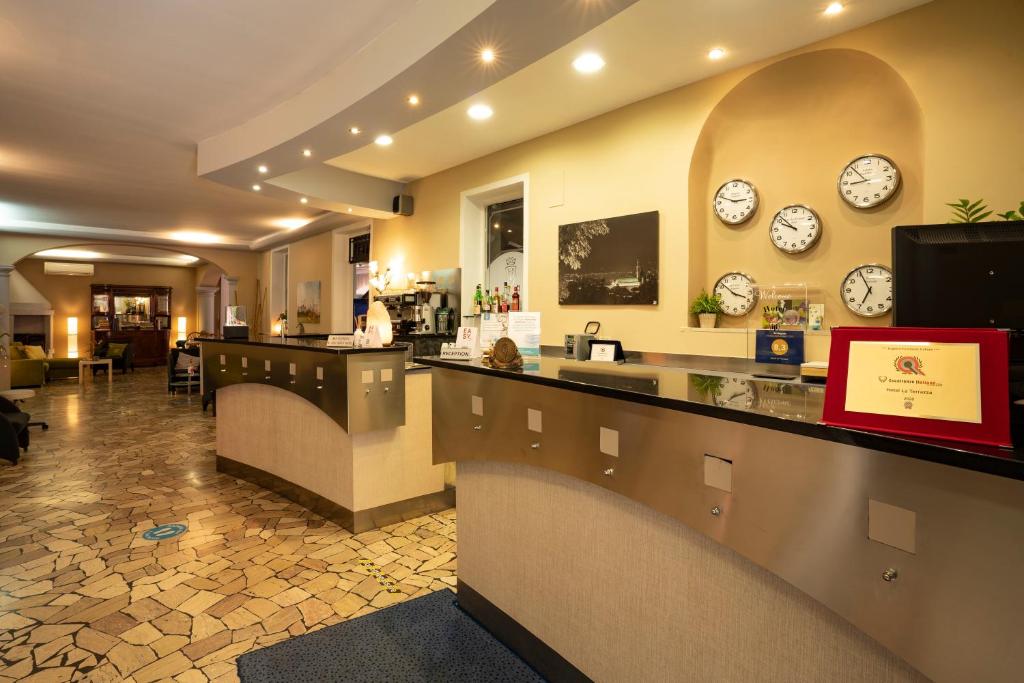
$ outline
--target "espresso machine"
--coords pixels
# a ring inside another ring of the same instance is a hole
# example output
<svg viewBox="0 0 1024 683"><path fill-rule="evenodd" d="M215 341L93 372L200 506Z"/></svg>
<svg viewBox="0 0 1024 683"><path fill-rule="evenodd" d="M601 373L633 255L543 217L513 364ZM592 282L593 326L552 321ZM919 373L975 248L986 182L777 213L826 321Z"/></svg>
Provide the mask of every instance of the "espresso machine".
<svg viewBox="0 0 1024 683"><path fill-rule="evenodd" d="M400 294L378 295L375 300L382 302L388 310L395 335L426 335L430 334L453 335L459 324L459 288L461 284L461 269L438 270L428 274L430 278L416 281L411 289Z"/></svg>

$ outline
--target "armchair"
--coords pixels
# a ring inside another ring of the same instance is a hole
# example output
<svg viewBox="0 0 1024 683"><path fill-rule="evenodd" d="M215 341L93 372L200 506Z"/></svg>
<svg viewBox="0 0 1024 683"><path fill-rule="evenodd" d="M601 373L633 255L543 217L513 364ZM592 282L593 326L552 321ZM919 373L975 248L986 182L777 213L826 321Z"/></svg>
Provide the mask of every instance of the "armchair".
<svg viewBox="0 0 1024 683"><path fill-rule="evenodd" d="M37 347L30 347L38 351L31 355L24 345L18 342L14 342L9 346L11 378L11 388L41 387L46 381L47 364L42 353L42 349Z"/></svg>
<svg viewBox="0 0 1024 683"><path fill-rule="evenodd" d="M94 358L108 358L112 359L112 365L114 369L120 369L123 375L130 369L134 373L134 346L131 342L125 343L117 343L104 341L97 345L94 352ZM98 371L101 366L93 366L92 369L94 376Z"/></svg>
<svg viewBox="0 0 1024 683"><path fill-rule="evenodd" d="M28 450L29 442L29 415L21 411L8 399L0 397L0 457L16 464L20 455L19 449Z"/></svg>
<svg viewBox="0 0 1024 683"><path fill-rule="evenodd" d="M199 346L181 348L176 347L169 350L167 363L168 381L168 390L171 394L175 394L177 389L182 388L190 390L194 388L198 390L200 383L199 360ZM193 373L188 372L190 364L193 368Z"/></svg>

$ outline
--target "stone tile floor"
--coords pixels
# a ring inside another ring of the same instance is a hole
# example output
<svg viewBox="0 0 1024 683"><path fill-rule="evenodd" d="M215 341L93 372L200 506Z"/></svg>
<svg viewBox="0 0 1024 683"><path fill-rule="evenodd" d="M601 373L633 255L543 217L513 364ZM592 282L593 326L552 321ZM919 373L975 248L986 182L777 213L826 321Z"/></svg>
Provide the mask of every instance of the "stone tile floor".
<svg viewBox="0 0 1024 683"><path fill-rule="evenodd" d="M16 467L0 460L0 681L234 681L237 655L455 584L456 542L454 509L355 536L269 491L214 471L214 419L202 413L198 396L167 395L165 370L156 368L93 383L56 382L42 390L23 407L51 425L47 433L33 427L31 448ZM174 522L187 524L188 532L158 543L144 540L141 533L155 525ZM393 579L399 592L389 593L376 577L378 570Z"/></svg>

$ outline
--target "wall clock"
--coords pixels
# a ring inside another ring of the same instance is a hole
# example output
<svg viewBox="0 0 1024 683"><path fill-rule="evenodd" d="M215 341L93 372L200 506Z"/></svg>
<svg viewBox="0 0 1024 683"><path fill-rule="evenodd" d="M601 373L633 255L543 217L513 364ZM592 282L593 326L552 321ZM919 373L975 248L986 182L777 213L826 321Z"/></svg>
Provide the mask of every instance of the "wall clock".
<svg viewBox="0 0 1024 683"><path fill-rule="evenodd" d="M877 264L868 264L854 268L843 279L840 288L840 294L847 308L857 315L865 317L878 317L890 311L892 307L892 272L888 267Z"/></svg>
<svg viewBox="0 0 1024 683"><path fill-rule="evenodd" d="M731 226L742 224L751 218L756 211L759 204L759 197L756 189L753 184L745 180L737 178L726 181L721 185L715 193L714 208L716 216L724 223Z"/></svg>
<svg viewBox="0 0 1024 683"><path fill-rule="evenodd" d="M756 299L755 284L753 278L741 272L729 272L720 277L714 286L713 293L721 299L724 314L731 316L745 316L753 309Z"/></svg>
<svg viewBox="0 0 1024 683"><path fill-rule="evenodd" d="M776 213L769 227L769 236L773 245L782 251L789 254L795 254L803 252L811 248L820 238L822 230L822 224L819 216L814 210L807 206L798 204L785 207Z"/></svg>
<svg viewBox="0 0 1024 683"><path fill-rule="evenodd" d="M838 190L841 197L851 206L858 209L868 209L881 205L893 197L899 188L901 181L901 174L896 164L888 157L878 154L867 154L859 157L848 163L841 173L838 182Z"/></svg>
<svg viewBox="0 0 1024 683"><path fill-rule="evenodd" d="M738 409L749 409L753 407L756 399L756 391L753 383L745 379L737 378L723 378L723 382L719 391L713 395L716 406Z"/></svg>

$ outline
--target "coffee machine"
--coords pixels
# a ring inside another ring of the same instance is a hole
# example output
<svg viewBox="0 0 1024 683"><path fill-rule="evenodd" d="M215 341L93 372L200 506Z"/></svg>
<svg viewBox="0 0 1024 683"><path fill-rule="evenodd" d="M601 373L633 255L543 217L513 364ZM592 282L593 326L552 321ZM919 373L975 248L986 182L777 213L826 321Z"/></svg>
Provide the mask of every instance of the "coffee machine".
<svg viewBox="0 0 1024 683"><path fill-rule="evenodd" d="M387 309L392 322L393 330L396 335L423 335L430 334L453 335L460 323L458 314L459 290L461 283L461 269L448 269L423 274L431 276L415 282L410 290L398 294L378 295L375 300L382 302Z"/></svg>

